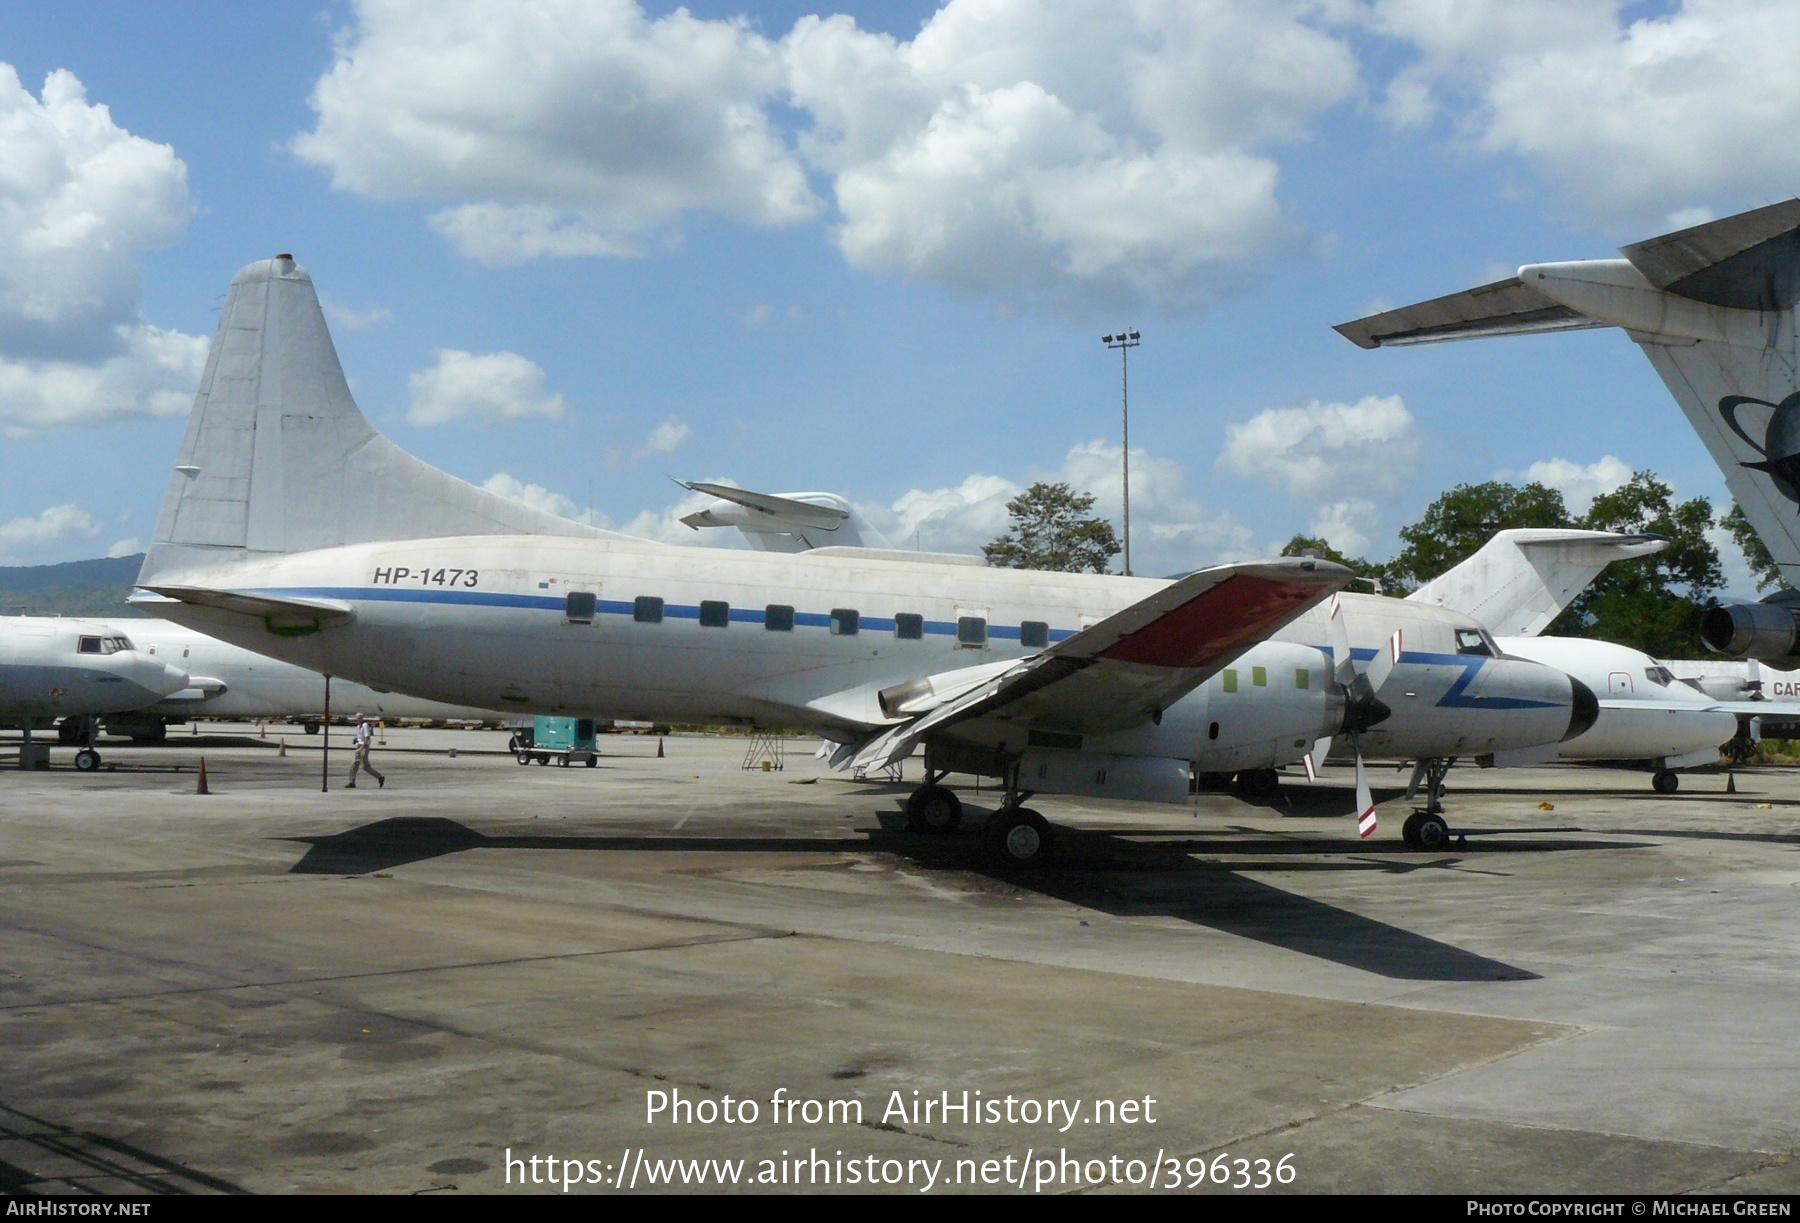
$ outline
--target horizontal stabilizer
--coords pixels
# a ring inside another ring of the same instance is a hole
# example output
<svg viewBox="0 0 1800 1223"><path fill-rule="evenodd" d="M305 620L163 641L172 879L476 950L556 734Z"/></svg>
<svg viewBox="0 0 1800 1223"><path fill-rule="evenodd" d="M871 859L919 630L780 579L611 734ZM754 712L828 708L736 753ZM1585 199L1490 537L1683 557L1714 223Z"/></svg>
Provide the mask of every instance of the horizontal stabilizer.
<svg viewBox="0 0 1800 1223"><path fill-rule="evenodd" d="M782 530L784 523L833 531L850 518L849 511L833 506L818 504L711 483L678 481L682 487L718 498L769 517L769 526L765 529ZM693 528L720 525L742 525L740 521L715 521L710 511L704 510L682 518L683 523Z"/></svg>
<svg viewBox="0 0 1800 1223"><path fill-rule="evenodd" d="M1513 334L1526 334L1598 327L1604 325L1551 299L1515 277L1360 319L1334 327L1341 334L1364 349Z"/></svg>
<svg viewBox="0 0 1800 1223"><path fill-rule="evenodd" d="M1800 299L1800 200L1788 200L1626 246L1621 251L1655 288L1701 302L1744 310L1786 311Z"/></svg>
<svg viewBox="0 0 1800 1223"><path fill-rule="evenodd" d="M308 631L351 621L356 613L349 603L341 600L300 598L187 586L155 586L146 588L156 595L183 603L262 619L276 632Z"/></svg>

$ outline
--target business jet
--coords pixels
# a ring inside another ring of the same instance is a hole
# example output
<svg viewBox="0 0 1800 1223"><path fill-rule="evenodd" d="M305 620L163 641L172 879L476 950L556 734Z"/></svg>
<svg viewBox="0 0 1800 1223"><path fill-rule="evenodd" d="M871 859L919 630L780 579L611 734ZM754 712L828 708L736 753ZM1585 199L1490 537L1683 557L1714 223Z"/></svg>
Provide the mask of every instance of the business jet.
<svg viewBox="0 0 1800 1223"><path fill-rule="evenodd" d="M1024 803L1034 791L1185 803L1193 770L1236 769L1240 759L1303 758L1332 743L1378 748L1403 739L1443 755L1541 750L1592 722L1594 694L1550 667L1496 657L1478 624L1457 613L1340 592L1350 571L1309 557L1215 566L1174 581L1001 569L888 549L834 546L790 554L673 547L597 529L496 497L423 463L376 433L354 404L307 272L285 255L247 266L233 280L132 602L191 628L313 670L450 703L509 710L809 729L841 744L836 762L849 768L924 751L926 779L907 804L915 827L946 831L961 819L961 803L942 781L952 772L1000 777L1004 799L986 827L1004 861L1036 862L1049 844L1049 825ZM1365 833L1375 827L1371 802L1356 814Z"/></svg>
<svg viewBox="0 0 1800 1223"><path fill-rule="evenodd" d="M1625 246L1619 258L1525 265L1512 278L1339 325L1337 331L1364 348L1599 327L1620 326L1643 350L1721 470L1731 494L1776 562L1787 586L1758 603L1722 603L1705 612L1700 630L1707 646L1727 656L1800 666L1800 507L1800 351L1796 342L1796 303L1800 301L1800 200L1789 200Z"/></svg>
<svg viewBox="0 0 1800 1223"><path fill-rule="evenodd" d="M188 673L139 650L129 636L110 625L72 617L0 617L0 719L22 729L21 768L36 768L41 757L33 742L34 723L123 713L149 706L187 687ZM96 770L102 762L90 736L74 757L80 771Z"/></svg>

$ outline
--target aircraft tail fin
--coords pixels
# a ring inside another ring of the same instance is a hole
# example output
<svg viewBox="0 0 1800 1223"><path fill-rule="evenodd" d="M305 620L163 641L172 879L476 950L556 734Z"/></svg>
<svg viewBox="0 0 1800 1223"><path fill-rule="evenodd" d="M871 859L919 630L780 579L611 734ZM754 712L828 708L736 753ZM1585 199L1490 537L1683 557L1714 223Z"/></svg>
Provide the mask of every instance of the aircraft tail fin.
<svg viewBox="0 0 1800 1223"><path fill-rule="evenodd" d="M138 584L167 584L185 573L272 555L390 539L489 534L604 535L608 533L495 496L412 457L373 429L354 403L309 275L286 254L245 267L232 282Z"/></svg>
<svg viewBox="0 0 1800 1223"><path fill-rule="evenodd" d="M1536 636L1612 562L1652 554L1668 546L1663 536L1568 529L1515 529L1501 531L1473 555L1407 597L1411 601L1443 607L1472 616L1498 636Z"/></svg>
<svg viewBox="0 0 1800 1223"><path fill-rule="evenodd" d="M1725 476L1727 487L1778 564L1789 587L1800 587L1800 353L1796 347L1796 303L1800 301L1800 205L1797 198L1626 246L1621 259L1526 265L1509 280L1343 324L1336 330L1364 348L1584 327L1619 326L1643 349Z"/></svg>

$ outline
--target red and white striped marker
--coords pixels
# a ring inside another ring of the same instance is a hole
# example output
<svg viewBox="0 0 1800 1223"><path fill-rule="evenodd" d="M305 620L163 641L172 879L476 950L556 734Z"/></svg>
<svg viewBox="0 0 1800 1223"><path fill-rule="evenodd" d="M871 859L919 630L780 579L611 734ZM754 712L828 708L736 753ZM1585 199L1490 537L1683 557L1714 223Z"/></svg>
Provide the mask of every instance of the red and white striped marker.
<svg viewBox="0 0 1800 1223"><path fill-rule="evenodd" d="M1365 840L1377 830L1377 818L1375 812L1375 808L1371 806L1360 814L1358 820L1359 836Z"/></svg>

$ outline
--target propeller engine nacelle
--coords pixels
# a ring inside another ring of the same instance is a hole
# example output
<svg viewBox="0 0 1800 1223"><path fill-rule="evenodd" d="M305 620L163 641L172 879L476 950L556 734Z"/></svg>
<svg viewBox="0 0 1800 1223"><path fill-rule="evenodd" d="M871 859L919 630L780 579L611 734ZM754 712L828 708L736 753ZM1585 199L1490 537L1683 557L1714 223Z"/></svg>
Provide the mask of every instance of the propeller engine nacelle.
<svg viewBox="0 0 1800 1223"><path fill-rule="evenodd" d="M1800 609L1790 603L1760 602L1749 603L1718 604L1706 609L1701 617L1700 636L1708 649L1734 659L1752 659L1771 662L1794 657L1800 637Z"/></svg>

